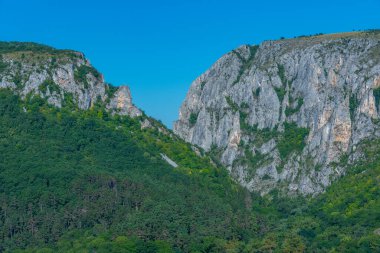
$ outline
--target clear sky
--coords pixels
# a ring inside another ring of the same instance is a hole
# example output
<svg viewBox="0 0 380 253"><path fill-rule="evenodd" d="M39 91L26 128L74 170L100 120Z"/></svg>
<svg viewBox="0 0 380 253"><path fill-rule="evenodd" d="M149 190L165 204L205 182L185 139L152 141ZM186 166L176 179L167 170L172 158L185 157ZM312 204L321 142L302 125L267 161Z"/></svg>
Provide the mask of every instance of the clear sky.
<svg viewBox="0 0 380 253"><path fill-rule="evenodd" d="M33 41L61 48L73 49L84 52L94 66L105 75L106 81L115 85L126 84L130 86L135 104L149 115L161 120L170 127L178 115L179 108L192 81L222 55L243 44L257 44L264 40L308 34L338 32L374 28L380 28L380 0L367 0L353 1L349 0L281 1L273 0L269 1L241 0L228 1L222 0L190 0L186 1L176 0L127 0L123 1L109 0L100 1L96 0L0 0L0 40L9 41Z"/></svg>

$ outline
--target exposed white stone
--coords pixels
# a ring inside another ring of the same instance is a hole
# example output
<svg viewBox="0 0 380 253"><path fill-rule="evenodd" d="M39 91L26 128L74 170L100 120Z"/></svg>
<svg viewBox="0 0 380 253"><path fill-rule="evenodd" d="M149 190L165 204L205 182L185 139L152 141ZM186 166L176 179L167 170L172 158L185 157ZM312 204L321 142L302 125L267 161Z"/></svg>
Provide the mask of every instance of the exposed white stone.
<svg viewBox="0 0 380 253"><path fill-rule="evenodd" d="M105 103L107 99L106 89L107 85L104 80L102 75L94 76L92 72L85 74L86 83L79 82L75 78L75 70L83 65L92 68L88 60L84 58L83 54L76 52L70 52L77 57L68 56L63 53L61 54L48 56L44 55L38 61L34 61L25 56L25 59L17 59L18 64L16 64L12 54L3 54L3 61L9 65L8 69L0 74L0 88L11 88L23 97L38 95L46 99L48 103L57 107L63 107L65 98L71 98L74 105L75 104L81 109L86 110L90 108L97 102ZM110 100L110 103L106 106L108 110L121 115L128 115L132 117L142 116L142 112L138 108L133 105L129 88L121 85ZM48 80L53 81L60 91L52 91L50 86L43 93L40 89L42 84ZM21 77L21 81L18 88L14 81L17 76ZM53 56L56 60L56 64L52 65Z"/></svg>
<svg viewBox="0 0 380 253"><path fill-rule="evenodd" d="M175 168L179 166L178 165L166 155L161 153L161 157L170 165Z"/></svg>
<svg viewBox="0 0 380 253"><path fill-rule="evenodd" d="M142 116L142 113L138 108L133 105L130 90L128 86L120 86L116 93L115 93L108 106L109 109L113 110L119 114L122 115L128 115L132 117Z"/></svg>
<svg viewBox="0 0 380 253"><path fill-rule="evenodd" d="M259 47L255 56L250 55L252 50L247 46L243 46L223 56L208 70L193 82L181 107L178 120L174 125L174 132L187 141L203 148L208 151L213 145L222 150L220 160L230 170L233 177L247 188L264 194L276 187L281 186L288 191L303 194L316 194L323 191L332 181L344 172L343 168L332 169L330 163L339 161L340 157L353 151L353 147L364 139L377 137L380 132L378 121L379 113L372 90L380 85L380 57L374 53L380 46L380 37L376 35L358 33L352 35L332 36L328 35L306 38L263 42ZM306 140L306 146L301 153L291 155L286 162L280 160L275 140L256 146L254 134L246 134L238 123L242 110L247 115L245 121L248 125L280 131L284 130L283 122L294 122L300 127L305 127L310 130ZM256 151L271 161L255 168L256 173L247 165L234 162L244 156L245 144L249 145L249 150ZM286 115L286 108L297 108L298 99L302 99L302 105L297 112ZM194 126L189 124L189 117L193 113L199 116ZM281 102L275 89L285 91L284 98ZM240 109L236 110L226 101L227 96ZM284 78L279 75L281 66L284 71ZM352 159L356 159L360 155L351 154ZM238 145L242 141L244 145Z"/></svg>

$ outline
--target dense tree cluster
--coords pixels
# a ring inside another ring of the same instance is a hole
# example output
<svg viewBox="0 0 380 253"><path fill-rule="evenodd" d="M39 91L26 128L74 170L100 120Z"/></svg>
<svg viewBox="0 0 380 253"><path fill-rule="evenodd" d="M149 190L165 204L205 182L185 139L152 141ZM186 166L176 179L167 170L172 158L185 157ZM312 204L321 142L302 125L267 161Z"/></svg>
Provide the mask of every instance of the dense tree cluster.
<svg viewBox="0 0 380 253"><path fill-rule="evenodd" d="M110 115L99 105L87 111L51 108L40 98L22 101L10 91L2 89L0 96L0 252L172 252L380 252L380 237L376 232L380 225L380 164L378 143L364 143L364 152L369 158L365 162L349 169L349 174L339 180L323 194L314 199L288 198L275 191L264 198L248 192L232 181L224 169L213 165L207 155L196 154L190 145L180 140L168 130L160 131L164 127L157 122L152 123L157 127L142 129L138 119ZM179 168L173 168L162 159L161 153L166 154L178 164ZM299 134L290 132L291 136Z"/></svg>

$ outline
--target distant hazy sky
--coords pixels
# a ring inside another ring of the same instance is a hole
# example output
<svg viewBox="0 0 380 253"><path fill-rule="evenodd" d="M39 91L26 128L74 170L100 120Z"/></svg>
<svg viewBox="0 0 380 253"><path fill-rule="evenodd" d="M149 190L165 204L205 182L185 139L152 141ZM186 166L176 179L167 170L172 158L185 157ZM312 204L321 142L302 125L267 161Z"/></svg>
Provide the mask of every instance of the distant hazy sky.
<svg viewBox="0 0 380 253"><path fill-rule="evenodd" d="M380 28L380 0L362 0L358 1L344 0L287 1L211 0L206 1L196 0L171 0L151 1L145 0L121 1L111 0L99 1L63 0L59 1L49 0L0 0L0 40L11 41L32 41L50 45L59 48L75 49L84 52L94 66L105 75L105 80L115 85L126 84L130 86L135 104L141 108L149 115L161 120L170 127L178 115L178 110L192 81L225 53L243 44L257 44L264 40L308 34L338 32L372 28Z"/></svg>

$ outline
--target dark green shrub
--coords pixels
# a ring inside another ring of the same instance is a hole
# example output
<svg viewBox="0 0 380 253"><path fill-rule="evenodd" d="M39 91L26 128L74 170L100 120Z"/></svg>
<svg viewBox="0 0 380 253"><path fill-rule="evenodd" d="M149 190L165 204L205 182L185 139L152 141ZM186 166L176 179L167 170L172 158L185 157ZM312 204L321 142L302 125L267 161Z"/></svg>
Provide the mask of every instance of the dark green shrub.
<svg viewBox="0 0 380 253"><path fill-rule="evenodd" d="M198 113L191 113L189 119L189 123L191 127L195 125L197 121L198 115Z"/></svg>
<svg viewBox="0 0 380 253"><path fill-rule="evenodd" d="M7 63L3 61L3 58L1 54L0 57L0 74L4 72L8 67L8 64Z"/></svg>
<svg viewBox="0 0 380 253"><path fill-rule="evenodd" d="M254 97L258 98L260 94L261 90L261 87L259 87L253 92L254 96Z"/></svg>
<svg viewBox="0 0 380 253"><path fill-rule="evenodd" d="M373 89L373 93L375 100L376 109L378 110L380 102L380 87Z"/></svg>
<svg viewBox="0 0 380 253"><path fill-rule="evenodd" d="M0 61L0 74L4 72L8 67L8 64L2 61Z"/></svg>
<svg viewBox="0 0 380 253"><path fill-rule="evenodd" d="M109 83L107 83L106 88L106 92L107 96L109 99L112 98L118 89L119 88Z"/></svg>
<svg viewBox="0 0 380 253"><path fill-rule="evenodd" d="M358 100L356 95L354 94L352 94L349 99L349 108L351 120L353 120L355 115L355 112L357 108L359 105L359 100Z"/></svg>
<svg viewBox="0 0 380 253"><path fill-rule="evenodd" d="M278 139L278 143L277 147L279 151L281 159L284 160L293 152L298 152L302 151L306 144L305 141L306 136L309 134L309 129L305 128L301 128L299 127L294 123L286 123L286 121L284 125L285 129L284 132Z"/></svg>
<svg viewBox="0 0 380 253"><path fill-rule="evenodd" d="M200 85L201 89L202 91L206 83L206 81L202 81Z"/></svg>
<svg viewBox="0 0 380 253"><path fill-rule="evenodd" d="M300 97L297 101L297 106L294 108L288 107L285 109L285 113L287 117L288 116L295 113L299 111L303 104L303 99L301 98Z"/></svg>
<svg viewBox="0 0 380 253"><path fill-rule="evenodd" d="M239 70L236 80L234 81L232 85L233 85L237 84L240 80L245 71L250 69L254 61L255 57L256 54L259 47L258 45L253 45L255 46L249 46L250 54L249 58L248 59L244 59L240 54L238 51L234 50L231 52L234 54L243 62L242 66Z"/></svg>
<svg viewBox="0 0 380 253"><path fill-rule="evenodd" d="M239 110L239 108L238 104L233 101L231 97L227 96L225 98L227 103L231 109L235 112Z"/></svg>
<svg viewBox="0 0 380 253"><path fill-rule="evenodd" d="M283 65L279 64L277 65L278 69L278 76L279 76L282 83L282 84L286 86L287 84L287 80L285 74L285 69Z"/></svg>
<svg viewBox="0 0 380 253"><path fill-rule="evenodd" d="M281 104L283 100L286 93L286 91L284 87L274 87L274 89L277 95L280 102Z"/></svg>
<svg viewBox="0 0 380 253"><path fill-rule="evenodd" d="M43 93L46 93L49 87L49 89L50 93L57 92L55 93L59 94L61 89L60 88L52 79L47 79L39 86L39 90Z"/></svg>
<svg viewBox="0 0 380 253"><path fill-rule="evenodd" d="M262 178L262 180L268 180L272 178L267 174L265 174Z"/></svg>
<svg viewBox="0 0 380 253"><path fill-rule="evenodd" d="M95 69L86 65L82 65L74 70L74 77L75 81L76 81L83 84L85 88L88 88L87 74L92 74L95 78L99 79L100 77L100 73Z"/></svg>
<svg viewBox="0 0 380 253"><path fill-rule="evenodd" d="M0 42L0 53L5 53L21 51L25 51L42 52L50 52L59 51L51 47L36 43L28 42Z"/></svg>
<svg viewBox="0 0 380 253"><path fill-rule="evenodd" d="M247 102L243 102L240 104L240 108L243 109L249 109L249 104Z"/></svg>
<svg viewBox="0 0 380 253"><path fill-rule="evenodd" d="M17 87L20 87L21 86L23 81L22 76L18 73L16 75L15 73L15 77L14 75L12 82L13 81Z"/></svg>

